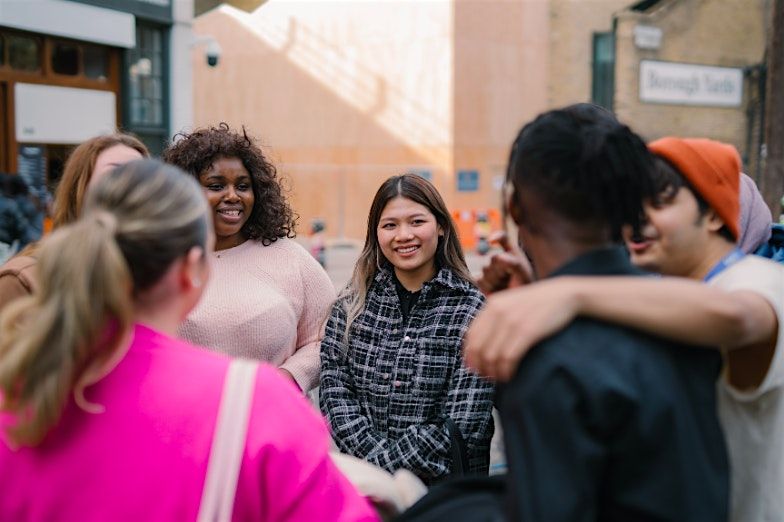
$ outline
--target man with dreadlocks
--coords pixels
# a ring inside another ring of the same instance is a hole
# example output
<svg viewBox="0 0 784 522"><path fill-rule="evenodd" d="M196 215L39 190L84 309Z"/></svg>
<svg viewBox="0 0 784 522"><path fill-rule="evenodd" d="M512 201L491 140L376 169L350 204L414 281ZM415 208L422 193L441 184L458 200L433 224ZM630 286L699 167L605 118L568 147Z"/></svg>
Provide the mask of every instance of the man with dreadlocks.
<svg viewBox="0 0 784 522"><path fill-rule="evenodd" d="M721 361L716 351L678 345L605 322L580 317L554 336L536 345L522 362L508 385L501 390L500 403L509 467L508 502L511 520L615 520L725 521L728 508L728 466L723 435L716 416L715 384ZM519 228L519 239L538 279L569 275L641 277L618 242L625 224L639 230L644 200L654 197L653 160L642 140L603 108L582 104L544 113L520 131L511 153L508 176L514 190L508 209Z"/></svg>

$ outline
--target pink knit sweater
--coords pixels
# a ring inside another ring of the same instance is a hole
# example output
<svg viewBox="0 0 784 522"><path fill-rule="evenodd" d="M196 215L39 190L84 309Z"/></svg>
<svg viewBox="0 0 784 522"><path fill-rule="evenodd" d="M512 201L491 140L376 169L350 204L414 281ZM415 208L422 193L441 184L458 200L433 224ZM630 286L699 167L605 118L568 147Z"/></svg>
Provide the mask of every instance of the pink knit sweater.
<svg viewBox="0 0 784 522"><path fill-rule="evenodd" d="M319 344L322 327L335 298L335 289L325 271L306 250L294 241L284 238L264 247L260 241L249 240L236 247L216 252L212 261L210 281L198 306L194 309L180 328L180 335L193 344L205 346L222 353L265 361L290 371L303 391L317 386L319 373Z"/></svg>

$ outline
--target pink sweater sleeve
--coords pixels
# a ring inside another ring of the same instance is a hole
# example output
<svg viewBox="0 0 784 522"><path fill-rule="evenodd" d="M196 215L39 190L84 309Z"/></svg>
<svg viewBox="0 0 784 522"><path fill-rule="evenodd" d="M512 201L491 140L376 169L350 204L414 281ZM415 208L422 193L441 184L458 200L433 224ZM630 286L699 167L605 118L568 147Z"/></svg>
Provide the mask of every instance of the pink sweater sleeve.
<svg viewBox="0 0 784 522"><path fill-rule="evenodd" d="M305 250L301 248L300 270L302 286L302 311L297 326L297 334L296 351L280 366L292 374L301 389L307 392L318 385L320 360L319 347L324 325L336 297L335 287L324 270Z"/></svg>
<svg viewBox="0 0 784 522"><path fill-rule="evenodd" d="M318 520L323 521L377 521L379 516L335 466L328 455L329 441L325 423L299 393L271 367L262 366L259 371L256 392L248 436L246 459L243 463L234 515L236 519L251 519L254 513L261 513L261 520L290 521ZM249 480L255 474L258 480ZM261 489L254 491L254 484Z"/></svg>

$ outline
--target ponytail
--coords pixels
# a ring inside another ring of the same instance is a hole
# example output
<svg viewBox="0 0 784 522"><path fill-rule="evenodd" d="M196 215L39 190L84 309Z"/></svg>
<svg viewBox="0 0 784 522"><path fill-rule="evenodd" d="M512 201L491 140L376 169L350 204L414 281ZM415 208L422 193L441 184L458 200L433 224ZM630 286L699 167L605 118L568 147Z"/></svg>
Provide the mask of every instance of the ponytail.
<svg viewBox="0 0 784 522"><path fill-rule="evenodd" d="M88 404L83 394L85 387L95 382L95 377L115 355L132 322L132 284L129 269L115 238L117 223L116 217L106 211L97 210L80 221L57 230L42 243L37 271L40 282L40 293L13 302L0 317L0 396L2 411L12 414L16 422L6 430L12 444L37 445L59 420L72 392L78 405L89 411L96 411L96 405Z"/></svg>
<svg viewBox="0 0 784 522"><path fill-rule="evenodd" d="M90 189L80 220L57 230L42 242L37 269L40 282L38 294L8 304L0 318L0 411L12 414L13 424L5 430L12 444L37 445L58 422L72 393L77 405L88 412L101 412L102 406L88 403L84 396L84 388L96 382L121 359L134 314L134 300L161 280L174 262L196 246L206 249L209 223L206 201L197 182L178 169L155 160L138 160L118 167Z"/></svg>

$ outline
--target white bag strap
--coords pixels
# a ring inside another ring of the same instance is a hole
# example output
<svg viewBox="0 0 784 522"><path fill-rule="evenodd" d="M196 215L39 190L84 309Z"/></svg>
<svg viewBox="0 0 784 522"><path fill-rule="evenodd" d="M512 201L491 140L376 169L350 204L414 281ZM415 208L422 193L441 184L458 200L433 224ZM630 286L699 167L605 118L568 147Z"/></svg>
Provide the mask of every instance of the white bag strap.
<svg viewBox="0 0 784 522"><path fill-rule="evenodd" d="M225 381L215 429L198 517L198 522L227 522L231 520L238 478L245 446L248 425L258 363L253 361L234 359L229 365Z"/></svg>

